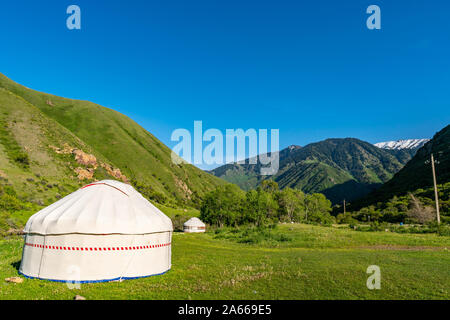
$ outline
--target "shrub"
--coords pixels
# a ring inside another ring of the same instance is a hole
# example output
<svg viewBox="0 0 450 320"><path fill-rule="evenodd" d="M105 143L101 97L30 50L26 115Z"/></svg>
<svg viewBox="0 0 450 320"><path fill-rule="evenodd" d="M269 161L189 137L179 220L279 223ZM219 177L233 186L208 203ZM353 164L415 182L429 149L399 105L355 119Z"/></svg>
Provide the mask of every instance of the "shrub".
<svg viewBox="0 0 450 320"><path fill-rule="evenodd" d="M437 229L438 229L438 234L441 236L450 236L450 226L446 225L441 225L443 224L439 225Z"/></svg>
<svg viewBox="0 0 450 320"><path fill-rule="evenodd" d="M23 152L19 152L14 156L13 160L18 163L25 167L27 167L30 165L30 161L28 156L29 155Z"/></svg>
<svg viewBox="0 0 450 320"><path fill-rule="evenodd" d="M9 211L9 212L19 210L21 210L23 207L21 203L15 196L8 194L4 193L4 194L0 196L0 210Z"/></svg>
<svg viewBox="0 0 450 320"><path fill-rule="evenodd" d="M423 224L428 223L434 220L436 216L436 212L432 207L424 206L423 205L420 200L416 198L413 194L410 194L410 199L411 197L410 204L410 208L407 212L407 216L413 221L415 221L421 224Z"/></svg>
<svg viewBox="0 0 450 320"><path fill-rule="evenodd" d="M357 222L353 217L351 213L347 212L345 214L341 213L337 215L336 220L337 223L340 224L353 224L357 223Z"/></svg>
<svg viewBox="0 0 450 320"><path fill-rule="evenodd" d="M7 194L16 197L17 195L13 187L8 185L4 185L6 186L0 186L0 195L5 194Z"/></svg>
<svg viewBox="0 0 450 320"><path fill-rule="evenodd" d="M171 219L172 221L174 231L183 231L184 229L184 224L190 217L186 215L183 215L177 214Z"/></svg>

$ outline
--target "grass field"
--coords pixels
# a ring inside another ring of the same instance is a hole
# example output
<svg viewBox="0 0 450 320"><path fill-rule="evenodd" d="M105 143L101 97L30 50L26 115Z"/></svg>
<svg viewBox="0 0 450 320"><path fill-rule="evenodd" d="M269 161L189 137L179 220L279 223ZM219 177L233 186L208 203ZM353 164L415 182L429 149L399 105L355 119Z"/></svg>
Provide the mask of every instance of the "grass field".
<svg viewBox="0 0 450 320"><path fill-rule="evenodd" d="M272 232L285 235L290 241L253 244L238 243L239 237L232 237L231 232L198 234L175 233L173 237L172 258L172 269L164 275L141 279L97 284L82 284L79 290L71 290L64 284L38 280L25 279L21 284L6 283L4 278L18 275L16 268L20 262L22 249L22 238L0 239L0 299L72 299L77 293L89 299L449 299L450 283L450 237L440 237L435 235L399 234L383 232L361 232L344 229L295 224L291 225L280 225ZM369 265L378 265L381 269L381 290L369 290L366 286L367 277L366 270ZM224 235L228 234L228 239L218 239Z"/></svg>

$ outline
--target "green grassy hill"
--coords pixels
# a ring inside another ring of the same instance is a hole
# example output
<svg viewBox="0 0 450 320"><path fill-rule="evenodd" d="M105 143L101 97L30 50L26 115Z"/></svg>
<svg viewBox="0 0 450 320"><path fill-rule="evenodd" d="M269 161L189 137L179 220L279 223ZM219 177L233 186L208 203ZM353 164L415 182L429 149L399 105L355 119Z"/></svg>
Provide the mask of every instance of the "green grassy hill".
<svg viewBox="0 0 450 320"><path fill-rule="evenodd" d="M274 177L267 177L259 175L261 164L229 164L212 170L213 174L226 180L237 184L245 190L253 189L264 179L270 178L276 181L281 188L298 188L307 193L322 192L334 203L342 201L343 199L352 200L365 195L391 178L411 157L411 152L407 150L397 150L393 151L381 149L369 143L353 138L329 139L303 147L291 146L280 151L280 170Z"/></svg>
<svg viewBox="0 0 450 320"><path fill-rule="evenodd" d="M149 199L171 206L196 206L203 195L216 186L225 182L189 164L174 165L171 160L171 150L152 135L128 117L115 111L87 101L73 100L35 91L19 85L0 73L0 197L7 191L2 191L1 186L6 187L23 202L33 203L39 206L47 205L85 184L95 180L106 179L114 179L130 182ZM3 207L0 200L0 212Z"/></svg>

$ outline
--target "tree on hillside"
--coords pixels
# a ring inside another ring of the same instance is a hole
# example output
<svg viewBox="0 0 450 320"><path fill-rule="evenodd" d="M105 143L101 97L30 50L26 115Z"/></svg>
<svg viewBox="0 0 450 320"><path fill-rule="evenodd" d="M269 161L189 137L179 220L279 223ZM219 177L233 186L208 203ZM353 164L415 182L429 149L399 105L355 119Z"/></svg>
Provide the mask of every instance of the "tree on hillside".
<svg viewBox="0 0 450 320"><path fill-rule="evenodd" d="M380 220L389 222L393 223L397 223L405 221L404 220L404 214L400 213L396 206L392 203L387 203L386 207L382 212L382 216Z"/></svg>
<svg viewBox="0 0 450 320"><path fill-rule="evenodd" d="M236 225L238 224L242 214L243 201L245 200L244 193L238 186L229 184L230 185L220 186L210 192L205 197L200 212L200 219L210 224L222 227L225 225Z"/></svg>
<svg viewBox="0 0 450 320"><path fill-rule="evenodd" d="M255 224L259 226L263 225L269 222L275 221L277 217L278 204L273 195L260 189L248 191L246 195L246 199L244 209L244 219L243 223L251 223Z"/></svg>
<svg viewBox="0 0 450 320"><path fill-rule="evenodd" d="M273 194L267 192L261 191L259 193L258 191L259 208L261 211L265 221L273 221L277 218L278 205L277 201L274 198Z"/></svg>
<svg viewBox="0 0 450 320"><path fill-rule="evenodd" d="M308 221L316 222L320 223L327 224L333 223L333 218L330 214L331 210L332 210L331 203L323 194L317 193L312 193L314 194L307 195L305 199L305 220Z"/></svg>
<svg viewBox="0 0 450 320"><path fill-rule="evenodd" d="M296 190L289 188L285 188L285 189L278 193L278 201L281 213L281 217L286 217L288 221L292 222L293 221L300 221L305 215L305 197L304 193L300 190Z"/></svg>
<svg viewBox="0 0 450 320"><path fill-rule="evenodd" d="M246 193L246 199L244 209L243 223L250 223L261 224L263 221L263 215L259 207L259 195L257 191L255 190L251 190Z"/></svg>
<svg viewBox="0 0 450 320"><path fill-rule="evenodd" d="M381 216L381 211L374 206L375 205L370 205L370 206L362 208L362 209L358 211L356 215L357 219L361 221L368 222L378 221Z"/></svg>
<svg viewBox="0 0 450 320"><path fill-rule="evenodd" d="M263 191L273 194L279 190L279 188L278 183L272 180L268 179L261 182L261 184L259 188Z"/></svg>

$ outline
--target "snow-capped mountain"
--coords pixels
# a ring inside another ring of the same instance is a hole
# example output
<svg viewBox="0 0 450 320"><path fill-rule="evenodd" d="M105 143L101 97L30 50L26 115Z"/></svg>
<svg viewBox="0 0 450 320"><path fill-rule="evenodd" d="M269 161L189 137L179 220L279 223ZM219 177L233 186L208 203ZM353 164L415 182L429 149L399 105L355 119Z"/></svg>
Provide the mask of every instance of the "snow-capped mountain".
<svg viewBox="0 0 450 320"><path fill-rule="evenodd" d="M395 150L404 149L417 149L421 147L427 142L431 139L407 139L405 140L400 140L375 143L374 145L380 148L385 149Z"/></svg>

